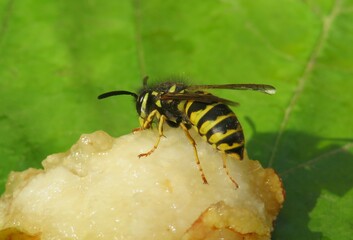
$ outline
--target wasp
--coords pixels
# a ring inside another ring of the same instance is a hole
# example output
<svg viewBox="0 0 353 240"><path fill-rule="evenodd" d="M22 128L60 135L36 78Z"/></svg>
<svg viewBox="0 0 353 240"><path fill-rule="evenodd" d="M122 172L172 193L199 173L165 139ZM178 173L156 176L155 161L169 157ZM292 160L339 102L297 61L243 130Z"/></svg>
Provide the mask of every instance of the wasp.
<svg viewBox="0 0 353 240"><path fill-rule="evenodd" d="M236 188L239 186L231 176L228 170L226 162L227 155L242 161L244 154L244 136L242 128L236 116L229 106L236 106L238 103L219 97L207 92L208 89L254 90L268 94L274 94L276 90L273 86L262 84L235 84L213 85L188 85L182 82L172 81L166 81L150 86L147 85L147 76L143 80L143 89L138 93L127 91L112 91L104 93L98 96L98 100L113 96L120 95L130 95L134 97L136 101L136 109L139 116L140 127L134 130L137 131L151 128L153 122L157 122L159 135L155 144L149 151L138 155L138 157L145 157L154 152L157 148L163 135L163 127L165 123L174 128L181 128L190 142L193 148L197 166L204 184L208 183L200 162L195 141L189 133L190 128L194 128L198 134L218 151L223 153L223 167L227 175Z"/></svg>

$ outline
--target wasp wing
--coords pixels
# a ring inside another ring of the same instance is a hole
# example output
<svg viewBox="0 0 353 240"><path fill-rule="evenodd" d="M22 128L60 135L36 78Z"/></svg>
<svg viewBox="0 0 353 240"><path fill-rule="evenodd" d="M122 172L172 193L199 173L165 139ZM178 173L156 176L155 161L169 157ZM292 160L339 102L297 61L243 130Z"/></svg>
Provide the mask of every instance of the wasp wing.
<svg viewBox="0 0 353 240"><path fill-rule="evenodd" d="M159 98L162 100L181 100L194 101L206 103L213 103L218 102L223 103L228 105L237 106L239 105L239 103L222 98L206 93L189 92L183 93L177 93L169 92L164 94Z"/></svg>
<svg viewBox="0 0 353 240"><path fill-rule="evenodd" d="M263 84L225 84L223 85L192 85L187 87L188 90L193 90L212 89L224 89L243 90L252 90L262 92L268 94L275 94L276 90L274 86Z"/></svg>

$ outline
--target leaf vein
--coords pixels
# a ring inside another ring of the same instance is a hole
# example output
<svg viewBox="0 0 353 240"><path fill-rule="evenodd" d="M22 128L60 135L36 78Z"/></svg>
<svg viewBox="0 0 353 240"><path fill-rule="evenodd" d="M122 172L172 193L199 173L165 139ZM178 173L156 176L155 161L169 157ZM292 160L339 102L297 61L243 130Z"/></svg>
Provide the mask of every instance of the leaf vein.
<svg viewBox="0 0 353 240"><path fill-rule="evenodd" d="M287 107L286 107L282 121L280 125L279 131L276 137L268 165L269 167L273 166L274 162L278 149L281 140L284 132L294 108L303 92L306 84L315 66L317 59L322 51L328 38L331 29L334 21L341 11L342 7L342 0L336 0L329 15L325 16L322 21L322 28L321 33L318 37L316 42L305 66L302 75L298 79L297 85L295 90L291 98Z"/></svg>
<svg viewBox="0 0 353 240"><path fill-rule="evenodd" d="M246 25L247 29L255 36L261 41L262 41L265 46L274 53L283 58L289 61L294 61L294 57L288 54L281 51L276 47L272 44L270 40L264 36L252 22L248 22Z"/></svg>
<svg viewBox="0 0 353 240"><path fill-rule="evenodd" d="M278 174L282 176L282 177L286 176L295 171L302 168L309 167L319 162L328 157L331 157L336 154L347 151L351 148L353 148L353 142L349 142L351 143L348 143L343 146L324 153L304 163L298 165L294 167L288 169Z"/></svg>
<svg viewBox="0 0 353 240"><path fill-rule="evenodd" d="M133 0L134 14L135 35L136 48L137 54L137 58L139 66L141 79L148 75L146 75L146 67L145 62L144 51L142 42L141 23L142 16L141 13L141 1L139 0Z"/></svg>
<svg viewBox="0 0 353 240"><path fill-rule="evenodd" d="M13 7L14 1L15 0L9 0L6 5L5 7L4 16L2 18L2 22L0 26L0 43L2 42L6 31L8 28L9 23L9 19L10 19Z"/></svg>

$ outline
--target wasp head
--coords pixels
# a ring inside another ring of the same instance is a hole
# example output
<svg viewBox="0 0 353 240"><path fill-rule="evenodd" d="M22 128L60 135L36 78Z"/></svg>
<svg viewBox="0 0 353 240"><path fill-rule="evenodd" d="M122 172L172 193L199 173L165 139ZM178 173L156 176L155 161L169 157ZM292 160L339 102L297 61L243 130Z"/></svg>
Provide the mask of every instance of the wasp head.
<svg viewBox="0 0 353 240"><path fill-rule="evenodd" d="M140 94L138 96L136 100L136 109L139 116L140 124L142 128L145 122L146 122L148 117L151 113L152 111L156 109L155 103L156 99L154 98L157 97L150 92L151 91L146 90L142 90Z"/></svg>

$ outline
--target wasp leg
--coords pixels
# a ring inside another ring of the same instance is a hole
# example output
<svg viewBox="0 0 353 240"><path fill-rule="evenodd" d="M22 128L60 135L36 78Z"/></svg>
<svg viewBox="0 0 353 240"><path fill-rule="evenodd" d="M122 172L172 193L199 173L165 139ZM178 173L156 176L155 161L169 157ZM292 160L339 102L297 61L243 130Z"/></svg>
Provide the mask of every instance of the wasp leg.
<svg viewBox="0 0 353 240"><path fill-rule="evenodd" d="M140 154L138 155L139 159L141 157L146 157L152 153L156 150L159 144L161 137L165 136L163 134L163 125L166 118L164 115L162 115L159 120L158 127L159 135L157 141L151 150L145 153Z"/></svg>
<svg viewBox="0 0 353 240"><path fill-rule="evenodd" d="M144 121L142 127L141 126L142 130L144 129L147 129L151 127L152 122L158 112L157 110L153 110L148 116L146 121Z"/></svg>
<svg viewBox="0 0 353 240"><path fill-rule="evenodd" d="M188 139L193 147L196 160L197 165L200 172L201 176L202 179L204 184L208 184L208 183L203 170L199 159L195 141L191 136L189 132L187 126L186 128L185 124L181 123L180 125L184 131L185 134Z"/></svg>
<svg viewBox="0 0 353 240"><path fill-rule="evenodd" d="M141 131L145 129L149 129L151 126L153 120L158 112L159 111L155 110L151 112L148 116L146 120L143 119L142 122L143 120L141 127L133 129L132 132L135 133L139 131Z"/></svg>
<svg viewBox="0 0 353 240"><path fill-rule="evenodd" d="M143 128L141 127L137 127L139 128L134 128L132 131L132 133L135 133L143 130Z"/></svg>
<svg viewBox="0 0 353 240"><path fill-rule="evenodd" d="M239 187L235 180L232 178L227 167L227 156L226 154L222 154L223 163L223 167L227 175L232 182L235 186L236 190Z"/></svg>

